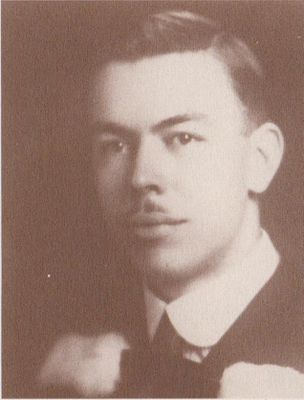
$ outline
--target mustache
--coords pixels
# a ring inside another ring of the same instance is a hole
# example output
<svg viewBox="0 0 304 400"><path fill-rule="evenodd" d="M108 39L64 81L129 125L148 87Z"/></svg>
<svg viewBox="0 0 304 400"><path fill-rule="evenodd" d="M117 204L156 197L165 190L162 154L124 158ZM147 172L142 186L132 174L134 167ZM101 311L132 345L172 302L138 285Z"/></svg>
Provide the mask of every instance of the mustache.
<svg viewBox="0 0 304 400"><path fill-rule="evenodd" d="M166 213L169 211L164 207L158 203L150 199L146 200L145 200L142 205L142 210L140 211L147 213L154 212L167 214Z"/></svg>
<svg viewBox="0 0 304 400"><path fill-rule="evenodd" d="M150 197L145 197L141 199L132 207L131 211L130 209L130 214L145 213L155 213L170 214L170 213L169 209Z"/></svg>
<svg viewBox="0 0 304 400"><path fill-rule="evenodd" d="M180 213L175 213L172 209L172 207L165 206L154 199L146 197L141 202L141 203L125 214L125 221L127 225L131 224L132 226L151 225L167 224L168 225L175 225L186 222L188 220L180 216Z"/></svg>

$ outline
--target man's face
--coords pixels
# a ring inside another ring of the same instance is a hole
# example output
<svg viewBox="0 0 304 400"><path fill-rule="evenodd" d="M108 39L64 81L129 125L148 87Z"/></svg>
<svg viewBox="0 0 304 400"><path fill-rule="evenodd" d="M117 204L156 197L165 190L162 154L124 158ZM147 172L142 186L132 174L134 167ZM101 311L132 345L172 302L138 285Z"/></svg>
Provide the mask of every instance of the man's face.
<svg viewBox="0 0 304 400"><path fill-rule="evenodd" d="M94 159L98 189L103 212L107 226L114 235L118 250L121 246L127 248L134 264L148 276L161 274L181 278L193 278L211 264L212 260L221 258L233 243L240 230L249 200L246 182L249 145L245 134L246 124L242 106L232 87L231 79L220 61L209 51L198 53L169 54L132 62L114 62L105 67L96 78L93 95L92 114L94 134Z"/></svg>

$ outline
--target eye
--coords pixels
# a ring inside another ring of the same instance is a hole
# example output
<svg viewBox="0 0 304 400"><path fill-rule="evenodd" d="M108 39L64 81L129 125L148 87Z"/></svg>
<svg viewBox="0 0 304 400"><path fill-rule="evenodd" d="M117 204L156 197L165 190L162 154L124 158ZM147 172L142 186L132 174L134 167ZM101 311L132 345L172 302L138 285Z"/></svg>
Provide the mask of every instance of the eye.
<svg viewBox="0 0 304 400"><path fill-rule="evenodd" d="M107 154L120 153L124 153L126 152L128 148L128 144L121 140L117 139L112 139L110 140L106 139L108 140L102 140L98 141L98 145L101 152Z"/></svg>
<svg viewBox="0 0 304 400"><path fill-rule="evenodd" d="M181 133L175 133L167 138L166 141L168 145L178 146L181 145L185 146L190 143L195 141L199 142L204 140L202 136L200 136L184 132L179 132Z"/></svg>
<svg viewBox="0 0 304 400"><path fill-rule="evenodd" d="M116 140L118 141L112 141L109 143L107 145L108 148L113 151L119 153L123 152L126 148L126 143Z"/></svg>
<svg viewBox="0 0 304 400"><path fill-rule="evenodd" d="M181 144L185 145L189 143L193 140L194 140L194 137L191 135L187 133L181 133L176 136L176 138Z"/></svg>

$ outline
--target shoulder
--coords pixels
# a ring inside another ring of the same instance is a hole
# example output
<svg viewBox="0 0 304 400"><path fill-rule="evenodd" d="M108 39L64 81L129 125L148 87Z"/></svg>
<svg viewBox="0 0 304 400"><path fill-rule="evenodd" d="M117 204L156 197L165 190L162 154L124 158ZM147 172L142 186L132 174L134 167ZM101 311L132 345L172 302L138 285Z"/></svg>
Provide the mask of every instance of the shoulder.
<svg viewBox="0 0 304 400"><path fill-rule="evenodd" d="M214 356L223 368L239 362L247 362L260 365L267 364L293 368L304 373L304 283L302 270L293 264L282 263L273 276L247 308L217 346Z"/></svg>
<svg viewBox="0 0 304 400"><path fill-rule="evenodd" d="M255 326L251 325L253 342L256 347L257 360L261 363L273 364L292 367L300 371L304 372L304 288L303 269L292 262L284 260L278 268L274 275L257 296L253 303L247 311L248 317L252 317Z"/></svg>

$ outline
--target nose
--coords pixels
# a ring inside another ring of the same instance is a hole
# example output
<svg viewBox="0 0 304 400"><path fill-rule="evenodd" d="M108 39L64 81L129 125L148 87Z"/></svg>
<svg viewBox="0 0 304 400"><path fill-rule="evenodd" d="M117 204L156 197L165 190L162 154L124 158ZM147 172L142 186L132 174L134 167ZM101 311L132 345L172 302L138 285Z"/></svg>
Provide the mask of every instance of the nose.
<svg viewBox="0 0 304 400"><path fill-rule="evenodd" d="M160 194L165 190L165 179L166 169L163 158L161 146L158 142L157 138L152 137L150 138L143 138L140 142L134 160L132 174L132 188L138 191L153 192Z"/></svg>

